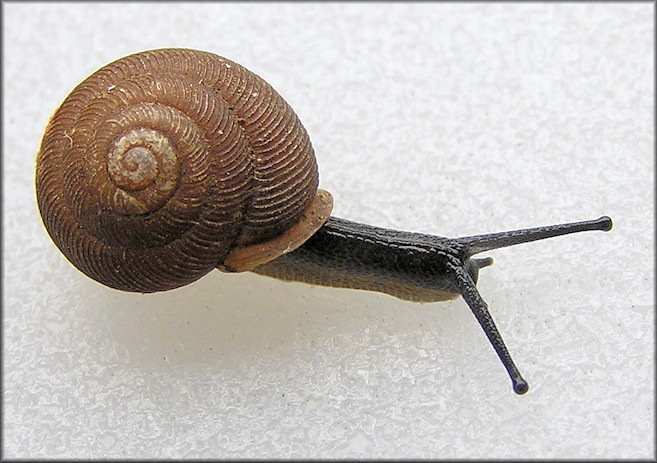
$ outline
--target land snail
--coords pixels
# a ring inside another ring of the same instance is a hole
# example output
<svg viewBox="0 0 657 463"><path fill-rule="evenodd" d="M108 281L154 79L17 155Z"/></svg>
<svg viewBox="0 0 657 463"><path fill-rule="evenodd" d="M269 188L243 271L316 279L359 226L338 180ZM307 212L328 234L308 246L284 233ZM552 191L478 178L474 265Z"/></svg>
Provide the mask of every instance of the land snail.
<svg viewBox="0 0 657 463"><path fill-rule="evenodd" d="M37 158L36 173L37 201L47 232L68 260L86 275L107 286L121 290L146 293L169 290L192 282L216 268L225 272L251 271L283 280L381 292L409 301L434 302L462 297L473 312L511 378L515 393L524 394L528 389L476 287L479 269L492 264L492 258L473 258L476 253L582 231L612 229L612 220L605 216L595 220L459 238L449 238L380 228L331 217L332 195L318 188L318 169L308 134L291 108L267 82L238 64L211 53L187 49L160 49L133 54L105 66L78 85L55 112L45 132Z"/></svg>

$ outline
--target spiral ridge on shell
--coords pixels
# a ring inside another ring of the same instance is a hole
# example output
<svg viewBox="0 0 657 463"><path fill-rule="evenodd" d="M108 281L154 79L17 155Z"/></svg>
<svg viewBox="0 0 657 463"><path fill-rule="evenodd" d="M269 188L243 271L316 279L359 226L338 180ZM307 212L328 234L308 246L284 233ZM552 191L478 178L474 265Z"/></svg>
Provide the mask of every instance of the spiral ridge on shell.
<svg viewBox="0 0 657 463"><path fill-rule="evenodd" d="M314 198L318 184L317 166L309 137L292 109L267 82L238 64L211 53L182 49L161 49L131 55L103 67L76 87L54 114L46 130L37 159L36 191L39 208L49 234L68 259L87 275L111 287L130 291L149 292L171 289L192 282L222 263L232 247L261 242L276 236L295 223Z"/></svg>

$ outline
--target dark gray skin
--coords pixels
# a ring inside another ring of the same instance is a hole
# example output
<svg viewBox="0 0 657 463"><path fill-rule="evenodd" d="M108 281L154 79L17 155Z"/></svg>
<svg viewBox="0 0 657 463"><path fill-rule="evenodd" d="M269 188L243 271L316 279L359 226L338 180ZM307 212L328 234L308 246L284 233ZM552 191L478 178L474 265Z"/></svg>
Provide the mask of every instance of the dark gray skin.
<svg viewBox="0 0 657 463"><path fill-rule="evenodd" d="M516 393L525 394L529 388L513 361L483 299L476 288L479 269L492 264L492 258L472 259L473 255L490 250L577 232L594 230L609 231L612 227L612 221L607 215L595 220L451 239L437 236L392 230L361 224L338 218L332 217L307 241L296 250L255 268L254 272L289 281L299 281L319 285L379 291L407 300L430 302L452 299L461 296L471 309L510 376Z"/></svg>

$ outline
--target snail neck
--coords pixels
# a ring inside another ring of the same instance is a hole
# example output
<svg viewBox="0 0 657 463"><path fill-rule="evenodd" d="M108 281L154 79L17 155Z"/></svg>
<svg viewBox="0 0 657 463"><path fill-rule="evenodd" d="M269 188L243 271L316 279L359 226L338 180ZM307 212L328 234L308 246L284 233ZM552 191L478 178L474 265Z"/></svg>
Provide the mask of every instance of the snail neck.
<svg viewBox="0 0 657 463"><path fill-rule="evenodd" d="M251 271L288 281L297 281L318 285L367 290L385 293L406 300L418 302L433 302L453 299L459 296L458 290L453 283L444 256L450 255L458 258L464 248L452 240L435 236L387 229L358 223L331 216L324 225L299 248L268 263L257 267ZM476 260L470 267L476 281Z"/></svg>

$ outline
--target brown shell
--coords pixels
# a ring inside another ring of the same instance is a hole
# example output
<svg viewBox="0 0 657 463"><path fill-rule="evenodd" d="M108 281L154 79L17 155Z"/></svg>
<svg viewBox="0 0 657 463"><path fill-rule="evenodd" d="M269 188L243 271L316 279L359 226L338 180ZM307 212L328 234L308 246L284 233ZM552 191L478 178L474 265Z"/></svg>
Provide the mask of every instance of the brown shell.
<svg viewBox="0 0 657 463"><path fill-rule="evenodd" d="M36 185L37 198L43 221L52 239L71 262L87 275L110 287L129 291L152 292L175 288L191 282L218 266L228 270L248 270L248 265L240 265L239 252L230 267L223 264L230 252L274 241L280 250L282 237L291 229L304 229L289 239L295 246L270 253L269 260L300 245L298 234L310 236L329 217L331 200L318 193L318 170L309 137L292 109L274 89L261 78L236 63L211 53L184 49L160 49L127 56L100 69L75 88L52 117L45 133L37 160ZM312 231L298 223L312 223Z"/></svg>

